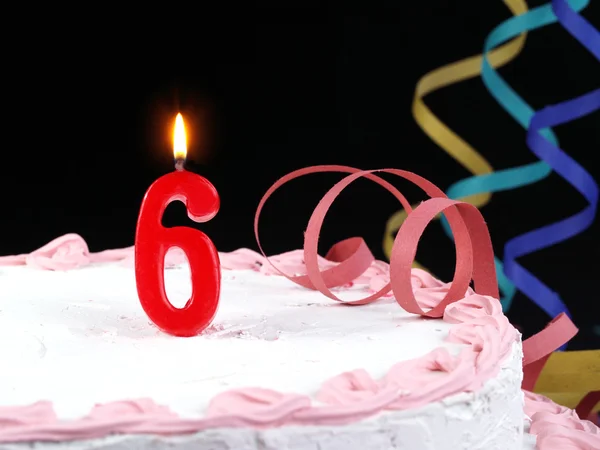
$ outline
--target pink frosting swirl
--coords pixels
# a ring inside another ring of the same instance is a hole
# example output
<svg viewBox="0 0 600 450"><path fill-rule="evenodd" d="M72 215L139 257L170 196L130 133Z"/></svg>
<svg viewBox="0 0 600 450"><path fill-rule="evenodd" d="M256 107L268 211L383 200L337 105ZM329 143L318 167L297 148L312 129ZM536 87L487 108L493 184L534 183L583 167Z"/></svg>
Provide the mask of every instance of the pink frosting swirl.
<svg viewBox="0 0 600 450"><path fill-rule="evenodd" d="M308 396L295 394L284 394L272 390L259 388L246 388L232 390L216 395L210 402L206 417L236 422L245 425L251 424L255 426L263 425L276 426L284 423L296 413L305 409L311 409L311 400Z"/></svg>
<svg viewBox="0 0 600 450"><path fill-rule="evenodd" d="M516 338L516 333L503 314L498 301L490 297L473 294L448 306L443 320L455 324L447 338L448 342L455 342L470 345L454 358L445 348L438 348L420 358L399 363L392 367L382 380L374 380L363 369L341 374L325 382L316 398L325 403L339 405L351 405L392 389L399 393L395 401L386 406L386 409L408 409L424 405L456 393L479 389L484 382L499 371L498 361L505 359L508 355ZM429 301L442 301L444 286L428 277L418 278L416 293L420 289L424 289L423 298L430 294Z"/></svg>
<svg viewBox="0 0 600 450"><path fill-rule="evenodd" d="M90 252L87 244L83 238L77 234L71 233L57 238L38 249L28 254L6 256L0 257L0 266L15 266L24 265L41 270L64 271L79 268L94 263L119 262L128 267L134 267L134 247L108 250L95 253ZM172 248L167 252L164 265L168 268L176 267L188 261L184 253L180 248Z"/></svg>
<svg viewBox="0 0 600 450"><path fill-rule="evenodd" d="M88 415L84 420L109 420L115 417L132 418L154 416L162 418L170 417L174 418L178 416L167 407L158 405L149 399L136 399L134 400L120 401L104 404L99 404L94 406Z"/></svg>
<svg viewBox="0 0 600 450"><path fill-rule="evenodd" d="M94 262L106 262L123 260L130 256L133 251L132 247L123 249L109 250L97 253L91 253L84 239L80 236L76 234L67 234L56 239L29 254L24 254L4 257L0 257L0 265L26 265L35 268L45 270L69 270L84 266Z"/></svg>
<svg viewBox="0 0 600 450"><path fill-rule="evenodd" d="M445 283L437 279L427 272L421 269L412 269L411 283L414 291L417 302L421 308L433 308L439 304L444 298L450 289L451 283ZM469 286L464 294L465 298L475 293Z"/></svg>
<svg viewBox="0 0 600 450"><path fill-rule="evenodd" d="M121 262L123 266L134 267L134 246L95 253L90 252L87 244L83 238L76 234L67 234L56 239L29 254L0 257L0 266L26 265L41 270L61 271L74 269L94 263L111 262ZM281 272L277 270L259 253L249 249L244 248L229 252L220 252L219 255L222 269L231 270L252 270L268 276L281 276ZM449 289L451 283L444 283L436 279L424 270L413 269L411 283L418 303L423 308L433 308L442 300ZM378 291L390 281L390 265L381 261L374 261L368 269L345 287L355 285L367 285L372 292ZM295 250L271 257L272 262L285 273L305 276L307 272L303 250ZM187 262L186 254L179 248L171 248L167 253L165 259L165 267L170 268L179 266ZM339 265L320 256L317 261L322 270ZM465 295L473 295L473 290L469 288ZM391 291L386 297L394 296Z"/></svg>
<svg viewBox="0 0 600 450"><path fill-rule="evenodd" d="M537 436L537 448L541 450L579 450L600 449L600 428L589 421L580 419L575 411L557 404L542 395L532 393L525 390L525 412L531 421L530 433Z"/></svg>
<svg viewBox="0 0 600 450"><path fill-rule="evenodd" d="M51 403L46 401L42 401L30 405L22 406L0 406L0 438L2 434L2 430L21 427L29 427L42 426L49 423L55 422L57 418Z"/></svg>

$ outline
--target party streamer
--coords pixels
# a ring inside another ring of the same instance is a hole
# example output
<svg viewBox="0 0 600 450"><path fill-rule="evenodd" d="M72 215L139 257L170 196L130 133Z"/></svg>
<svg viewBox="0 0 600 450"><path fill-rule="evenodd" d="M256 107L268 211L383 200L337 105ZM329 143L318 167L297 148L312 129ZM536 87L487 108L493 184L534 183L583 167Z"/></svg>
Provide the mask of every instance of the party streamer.
<svg viewBox="0 0 600 450"><path fill-rule="evenodd" d="M493 188L495 183L485 183L485 175L493 172L491 165L469 144L451 130L433 114L423 101L424 96L440 88L480 75L484 55L477 55L439 68L423 76L417 84L413 105L413 115L417 123L429 137L474 175L484 175L473 182L464 181L465 186L455 185L448 194L481 208L490 201L492 189L485 189L488 184ZM526 38L525 31L520 36L490 52L488 56L490 65L499 67L511 61L521 52ZM389 260L395 234L407 216L406 210L401 210L392 215L386 224L383 246L385 253ZM509 309L514 293L514 287L504 274L501 261L495 258L500 289L503 294L501 300L505 310ZM505 3L515 16L527 12L527 4L522 0L505 0Z"/></svg>
<svg viewBox="0 0 600 450"><path fill-rule="evenodd" d="M445 125L424 103L423 98L427 95L439 89L477 76L481 71L482 55L476 55L441 67L424 75L418 82L415 91L412 110L415 120L425 133L445 151L473 174L485 174L493 172L491 165L469 144ZM490 63L495 67L499 67L513 60L521 51L524 45L526 37L525 33L520 36L496 49L489 54ZM406 210L401 210L392 215L387 221L383 244L384 251L389 260L394 240L394 236L407 216ZM487 192L483 192L460 199L479 207L483 206L489 202L491 195ZM524 0L503 0L514 15L522 14L527 11L527 5Z"/></svg>
<svg viewBox="0 0 600 450"><path fill-rule="evenodd" d="M589 206L579 213L561 221L532 231L510 240L505 247L505 273L514 283L521 290L552 317L561 312L564 307L556 294L516 262L516 258L556 244L584 231L593 221L596 214L598 198L598 186L591 175L558 147L543 137L540 131L549 126L553 126L571 121L600 109L600 88L580 97L544 109L538 112L532 117L527 136L527 143L532 152L541 159L545 161L560 175L587 199ZM600 34L561 0L552 0L552 6L562 25L588 49L594 53L593 43L597 43L596 53L600 60ZM589 28L583 28L584 23ZM580 23L575 18L581 19Z"/></svg>
<svg viewBox="0 0 600 450"><path fill-rule="evenodd" d="M553 2L553 9L561 24L588 50L600 61L600 33L588 22L571 9L568 4L563 1ZM600 325L595 325L592 329L593 333L600 335Z"/></svg>
<svg viewBox="0 0 600 450"><path fill-rule="evenodd" d="M498 101L523 127L527 128L534 112L496 72L484 58L482 77L489 91ZM528 14L510 19L498 26L490 35L486 41L485 46L486 53L490 49L515 35L520 34L525 26L533 24L542 26L556 20L551 3L530 11ZM510 189L539 180L548 174L551 168L544 160L539 162L515 169L528 169L520 173L520 178L512 176L513 180L508 179L508 185L504 185L504 189ZM565 305L556 294L543 297L535 296L536 302L542 309L552 317L563 311L567 310ZM539 131L543 137L555 146L559 143L550 129L544 128ZM588 1L570 1L574 9L579 10L587 5Z"/></svg>
<svg viewBox="0 0 600 450"><path fill-rule="evenodd" d="M530 31L556 22L558 17L553 13L551 4L547 4L533 9L527 13L507 20L498 25L488 36L484 45L484 55L482 67L482 78L488 90L499 103L518 123L527 128L534 111L498 74L488 60L487 55L491 50L506 41L526 31ZM496 172L492 175L473 177L462 180L451 186L447 193L451 198L468 193L475 193L483 189L491 192L495 192L513 189L534 183L548 176L551 172L551 168L545 161L539 161L521 166ZM499 274L499 279L504 293L503 304L506 312L510 307L516 290L513 283L506 275L503 265L500 261L496 261L496 267ZM555 309L553 313L546 311L552 317L563 311L568 312L567 308L561 300L557 298ZM543 129L542 134L554 144L558 144L558 140L551 129ZM589 4L589 0L572 0L571 4L579 11ZM445 220L441 221L447 235L452 236Z"/></svg>
<svg viewBox="0 0 600 450"><path fill-rule="evenodd" d="M505 247L505 266L506 274L520 290L551 315L559 312L562 306L558 296L517 262L517 258L551 246L568 239L582 232L590 226L595 219L600 191L598 185L590 174L578 163L557 146L543 136L541 130L577 119L600 109L600 88L584 95L544 109L534 114L531 120L527 135L527 143L532 152L543 161L547 162L552 169L576 189L588 201L588 206L578 213L565 219L534 230L510 240ZM575 365L573 360L554 367L549 366L546 385L536 386L538 390L550 390L563 396L581 397L586 391L600 391L600 350L595 350L584 356L583 380L579 373L564 373ZM565 0L552 0L552 8L562 26L600 61L600 32L573 10ZM566 357L572 357L573 352L567 352Z"/></svg>

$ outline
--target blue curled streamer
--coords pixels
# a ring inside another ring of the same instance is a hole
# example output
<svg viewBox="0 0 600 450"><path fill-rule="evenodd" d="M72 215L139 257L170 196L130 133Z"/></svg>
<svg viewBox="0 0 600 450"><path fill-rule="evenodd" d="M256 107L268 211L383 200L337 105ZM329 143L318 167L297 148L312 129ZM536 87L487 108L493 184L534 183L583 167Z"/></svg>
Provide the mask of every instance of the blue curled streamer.
<svg viewBox="0 0 600 450"><path fill-rule="evenodd" d="M564 306L558 295L516 262L517 258L551 246L581 233L593 223L597 210L599 194L599 186L591 175L578 163L557 146L543 136L540 130L575 120L600 109L600 88L578 97L543 109L532 116L527 135L527 144L531 151L538 157L550 165L552 169L576 189L590 204L578 213L560 221L536 229L516 237L507 242L504 249L506 274L521 291L553 317L562 312ZM570 7L566 0L552 0L552 8L561 25L600 61L600 32Z"/></svg>
<svg viewBox="0 0 600 450"><path fill-rule="evenodd" d="M496 47L524 32L531 31L554 23L558 20L553 12L551 3L533 9L524 14L510 18L497 26L487 37L484 46L482 69L482 78L486 87L490 93L498 102L523 128L527 129L530 120L535 112L498 74L489 63L486 55ZM469 177L455 183L448 188L447 195L451 198L458 198L484 192L498 192L514 189L538 182L549 175L553 169L544 161L540 161L520 166L494 172L490 174ZM510 309L516 290L515 286L505 274L503 263L495 257L496 269L499 285L503 295L501 299L505 313ZM571 0L570 5L577 11L582 10L589 4L589 0ZM558 144L558 140L551 129L546 129L541 132L553 143ZM446 219L442 216L442 224L447 235L452 238L452 233ZM568 313L565 305L564 310Z"/></svg>
<svg viewBox="0 0 600 450"><path fill-rule="evenodd" d="M542 136L540 130L575 120L600 109L600 88L579 97L540 110L533 116L527 135L527 143L532 152L551 166L553 170L563 178L585 197L589 204L584 210L563 220L541 227L516 237L507 242L504 249L505 258L504 262L506 274L521 291L553 317L563 312L564 306L559 296L519 264L515 259L520 257L551 246L568 239L582 232L592 224L596 215L599 193L598 185L590 174L578 163L558 147Z"/></svg>

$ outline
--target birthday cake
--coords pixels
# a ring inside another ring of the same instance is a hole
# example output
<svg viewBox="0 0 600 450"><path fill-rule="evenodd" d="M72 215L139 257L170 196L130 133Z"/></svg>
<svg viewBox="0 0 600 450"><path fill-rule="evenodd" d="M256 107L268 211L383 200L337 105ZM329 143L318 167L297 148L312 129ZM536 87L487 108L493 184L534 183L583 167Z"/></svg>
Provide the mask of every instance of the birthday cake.
<svg viewBox="0 0 600 450"><path fill-rule="evenodd" d="M0 417L13 414L13 425L0 427L0 440L30 441L102 438L114 433L188 434L187 438L113 437L101 445L148 445L159 440L186 448L271 449L340 448L436 448L522 448L523 404L520 336L503 315L497 300L472 293L447 308L444 320L426 320L402 310L391 296L365 308L339 306L317 292L297 286L273 272L260 255L247 250L220 255L224 270L220 308L212 325L196 338L174 338L152 326L139 306L132 269L124 262L100 263L61 272L24 267L3 267L0 283L3 298L0 325L2 340L0 387ZM167 292L175 305L188 298L189 273L185 265L178 265L177 253L170 258L166 279ZM335 291L346 300L356 300L388 276L385 265L376 263L352 285ZM416 297L425 306L439 301L447 286L415 268L411 279ZM86 249L76 236L68 236L51 244L56 265L78 248ZM292 252L273 259L293 274L302 271L302 252ZM104 448L91 440L89 448Z"/></svg>
<svg viewBox="0 0 600 450"><path fill-rule="evenodd" d="M360 274L334 286L319 283L313 269L340 279L353 271L348 262L365 261L364 243L356 238L340 243L324 259L311 252L310 242L303 249L269 258L248 249L219 254L222 276L219 309L211 325L194 338L172 337L154 326L140 305L135 281L133 248L91 254L79 235L66 235L32 253L0 259L0 449L61 448L84 450L142 448L268 450L483 449L516 450L534 448L537 440L524 429L538 435L537 448L600 448L599 428L541 397L522 391L523 352L520 334L509 324L493 291L489 238L480 234L482 222L460 210L448 213L451 225L461 213L472 241L457 227L457 275L452 283L443 283L424 271L410 268L419 236L410 225L458 203L442 198L426 202L408 217L412 221L398 233L403 243L390 264L371 260ZM166 256L165 285L171 303L182 308L190 295L190 273L184 253L173 248ZM314 223L311 218L306 235L310 241ZM304 286L306 273L314 285L312 289ZM440 318L430 313L443 308ZM475 289L467 284L473 275ZM462 243L473 246L465 252Z"/></svg>

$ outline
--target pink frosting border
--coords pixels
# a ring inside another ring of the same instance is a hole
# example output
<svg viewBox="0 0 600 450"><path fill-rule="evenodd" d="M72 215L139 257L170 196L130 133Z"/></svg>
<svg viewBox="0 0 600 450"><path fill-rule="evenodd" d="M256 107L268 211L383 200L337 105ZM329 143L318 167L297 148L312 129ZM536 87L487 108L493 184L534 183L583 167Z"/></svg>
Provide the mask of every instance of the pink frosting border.
<svg viewBox="0 0 600 450"><path fill-rule="evenodd" d="M536 436L537 448L545 450L581 450L600 449L600 428L588 420L581 420L575 411L557 404L542 395L532 393L524 390L525 398L525 412L530 423L530 433Z"/></svg>
<svg viewBox="0 0 600 450"><path fill-rule="evenodd" d="M468 291L464 299L449 305L446 309L443 320L454 325L447 340L468 345L459 355L454 357L441 347L419 358L395 364L382 379L375 380L364 370L346 372L324 382L315 399L324 404L318 407L309 396L257 388L242 388L223 392L215 396L209 405L206 417L198 419L185 419L148 399L126 400L96 406L84 418L67 421L58 419L50 402L40 402L26 406L0 407L0 442L61 441L96 438L116 433L169 435L192 433L211 428L234 427L266 428L287 425L340 425L356 422L385 410L405 410L425 405L458 393L476 391L499 371L499 363L510 354L513 343L519 339L519 335L503 314L498 300ZM580 448L579 443L599 439L597 426L579 420L574 412L556 405L543 397L526 393L526 413L532 417L532 433L538 435L538 449ZM133 247L91 254L81 236L70 234L57 239L31 254L0 258L0 265L26 265L47 270L67 270L98 262L121 261L128 266L133 264ZM422 270L414 269L411 280L416 299L422 308L432 308L443 298L449 287ZM280 274L259 254L246 248L229 253L220 253L222 268L232 270L254 270L270 276ZM374 292L389 281L389 265L376 260L367 271L352 283L366 284ZM288 273L305 273L302 251L298 250L272 257L272 261ZM186 259L182 252L168 254L166 267L178 265ZM568 432L560 434L543 424L553 423L551 417L555 417ZM321 258L319 262L323 268L336 264ZM557 440L570 443L571 447L555 447ZM575 431L584 431L590 436L583 436Z"/></svg>

